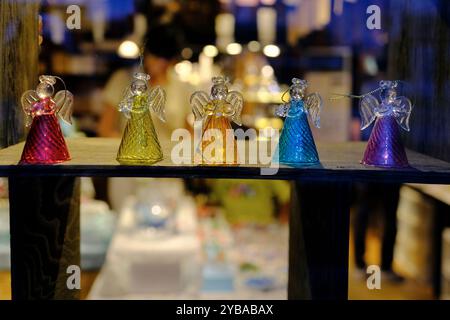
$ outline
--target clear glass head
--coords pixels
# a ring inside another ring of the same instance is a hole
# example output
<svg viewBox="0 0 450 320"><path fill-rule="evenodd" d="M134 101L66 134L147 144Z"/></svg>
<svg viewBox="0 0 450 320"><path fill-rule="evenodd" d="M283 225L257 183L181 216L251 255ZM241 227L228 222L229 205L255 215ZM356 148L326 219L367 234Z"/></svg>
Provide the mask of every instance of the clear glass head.
<svg viewBox="0 0 450 320"><path fill-rule="evenodd" d="M227 97L228 93L228 87L229 79L226 77L218 76L220 77L213 77L212 79L213 85L211 89L211 99L216 100L223 100Z"/></svg>
<svg viewBox="0 0 450 320"><path fill-rule="evenodd" d="M131 85L131 90L133 94L139 95L145 93L148 89L148 84L147 84L151 77L148 74L144 73L135 73L134 75L134 79Z"/></svg>
<svg viewBox="0 0 450 320"><path fill-rule="evenodd" d="M383 103L390 104L391 104L395 101L397 97L397 93L399 85L398 86L398 81L388 81L382 80L384 81L380 81L380 89L381 87L380 97Z"/></svg>
<svg viewBox="0 0 450 320"><path fill-rule="evenodd" d="M37 85L36 92L39 98L44 99L44 98L48 98L52 96L54 92L54 86L53 86L56 82L56 78L53 76L47 75L43 75L39 77L39 79L40 83Z"/></svg>
<svg viewBox="0 0 450 320"><path fill-rule="evenodd" d="M292 84L290 87L289 92L291 100L300 100L304 98L305 97L306 89L308 85L306 80L299 79L297 78L293 78L292 80Z"/></svg>

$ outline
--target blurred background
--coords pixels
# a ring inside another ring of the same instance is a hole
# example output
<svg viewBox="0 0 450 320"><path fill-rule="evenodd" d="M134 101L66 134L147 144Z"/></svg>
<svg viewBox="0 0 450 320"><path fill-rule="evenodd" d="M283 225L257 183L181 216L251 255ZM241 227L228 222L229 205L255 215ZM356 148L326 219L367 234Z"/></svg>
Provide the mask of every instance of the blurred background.
<svg viewBox="0 0 450 320"><path fill-rule="evenodd" d="M62 76L75 98L73 126L62 126L66 137L121 137L125 121L116 108L140 63L151 76L150 84L162 86L167 91L166 125L154 119L160 140L170 139L171 131L181 127L192 129L193 117L189 104L189 95L198 89L209 91L212 76L225 75L230 78L232 88L241 92L245 99L242 119L244 128L282 128L283 120L272 115L294 76L308 80L310 92L321 92L325 102L325 111L321 117L322 129L312 131L317 142L339 142L367 140L371 130L361 132L357 100L344 99L328 102L332 93L365 93L377 88L380 80L401 74L414 84L405 92L418 104L431 95L441 95L441 101L448 101L448 68L442 71L444 86L438 86L430 80L440 68L435 56L449 58L449 13L442 1L437 1L341 0L51 0L39 2L40 43L38 73ZM81 210L82 297L89 299L125 299L129 298L162 299L287 299L287 287L290 187L287 181L195 180L166 179L82 178ZM445 186L399 185L354 185L350 250L349 299L450 299L450 188ZM10 299L9 246L7 180L0 180L0 299ZM385 281L381 290L370 290L366 288L365 267L374 264L381 266ZM418 66L402 61L401 56L411 59L413 46L429 63L428 74L411 71ZM381 29L369 30L367 9L372 4L380 8ZM68 29L66 24L70 4L80 7L80 29ZM408 144L449 161L448 150L428 150L419 139L409 138ZM414 20L418 29L431 24L437 31L434 39L425 30L412 36ZM413 92L422 83L421 91ZM409 25L411 33L403 32Z"/></svg>

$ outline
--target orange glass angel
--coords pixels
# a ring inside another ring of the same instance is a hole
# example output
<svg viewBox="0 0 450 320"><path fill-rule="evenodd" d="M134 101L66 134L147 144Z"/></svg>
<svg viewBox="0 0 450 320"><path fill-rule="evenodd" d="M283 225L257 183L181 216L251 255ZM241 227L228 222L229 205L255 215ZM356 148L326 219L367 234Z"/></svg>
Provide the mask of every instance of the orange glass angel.
<svg viewBox="0 0 450 320"><path fill-rule="evenodd" d="M192 94L190 101L193 112L197 123L201 123L201 139L199 145L197 146L195 160L203 164L237 164L238 160L237 155L237 147L235 142L234 131L231 125L231 121L241 126L241 114L244 102L243 97L238 91L228 91L228 79L224 77L214 77L212 80L213 84L209 95L203 91L198 91Z"/></svg>

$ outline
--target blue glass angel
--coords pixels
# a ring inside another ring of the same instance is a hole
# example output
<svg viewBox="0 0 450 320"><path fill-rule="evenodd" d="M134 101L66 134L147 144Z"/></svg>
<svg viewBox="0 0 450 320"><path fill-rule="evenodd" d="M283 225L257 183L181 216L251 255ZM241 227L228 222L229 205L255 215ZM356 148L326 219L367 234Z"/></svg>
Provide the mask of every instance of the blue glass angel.
<svg viewBox="0 0 450 320"><path fill-rule="evenodd" d="M297 166L308 165L313 165L319 163L319 157L311 130L308 121L308 116L314 125L318 128L320 127L320 114L322 107L322 97L317 93L306 95L307 81L295 78L293 78L289 91L290 97L290 101L278 107L276 111L276 115L286 118L280 137L278 149L275 155L274 160L285 164Z"/></svg>

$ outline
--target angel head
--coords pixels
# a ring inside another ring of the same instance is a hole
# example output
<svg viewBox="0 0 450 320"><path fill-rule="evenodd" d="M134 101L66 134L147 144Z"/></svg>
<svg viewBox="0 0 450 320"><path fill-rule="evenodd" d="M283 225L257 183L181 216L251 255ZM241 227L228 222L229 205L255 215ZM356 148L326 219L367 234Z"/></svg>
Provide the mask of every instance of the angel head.
<svg viewBox="0 0 450 320"><path fill-rule="evenodd" d="M165 108L166 96L165 92L161 87L157 86L149 88L148 82L150 79L150 75L140 72L134 74L132 83L126 89L123 98L119 104L119 111L123 113L128 118L130 118L132 112L143 112L150 109L163 121L165 121Z"/></svg>
<svg viewBox="0 0 450 320"><path fill-rule="evenodd" d="M73 95L66 88L64 81L59 77L48 75L41 75L39 78L39 83L36 88L36 90L28 90L22 95L21 100L22 107L26 115L29 117L56 112L61 119L70 124L71 124L71 120L73 100ZM58 80L61 81L64 87L64 90L58 91L54 96L54 86ZM48 102L47 99L51 99Z"/></svg>
<svg viewBox="0 0 450 320"><path fill-rule="evenodd" d="M54 93L54 84L56 83L56 79L54 76L46 75L41 75L39 78L39 82L40 82L37 86L36 91L37 96L42 99L52 97Z"/></svg>
<svg viewBox="0 0 450 320"><path fill-rule="evenodd" d="M131 85L130 89L132 93L136 95L140 95L148 91L148 82L151 78L148 74L139 72L134 74L134 79Z"/></svg>
<svg viewBox="0 0 450 320"><path fill-rule="evenodd" d="M297 78L293 78L292 80L292 84L290 87L289 92L291 99L299 100L303 100L306 94L306 89L308 85L306 80L299 79Z"/></svg>
<svg viewBox="0 0 450 320"><path fill-rule="evenodd" d="M202 120L208 115L219 114L227 117L237 124L241 126L241 114L244 102L243 96L238 91L228 91L228 86L229 81L227 77L213 77L212 80L213 84L211 90L210 95L203 91L199 91L195 92L191 95L190 102L196 121Z"/></svg>
<svg viewBox="0 0 450 320"><path fill-rule="evenodd" d="M226 77L219 76L217 77L213 77L212 79L213 85L211 89L211 93L210 95L212 100L225 100L228 94L228 87L229 79Z"/></svg>
<svg viewBox="0 0 450 320"><path fill-rule="evenodd" d="M313 123L318 129L320 126L320 114L323 104L321 96L317 93L312 93L306 96L306 91L308 84L306 80L296 78L292 78L292 84L289 89L290 102L285 102L284 97L287 91L283 94L282 99L285 103L281 105L276 109L275 114L281 117L299 116L302 112L306 112ZM292 105L294 102L294 106Z"/></svg>
<svg viewBox="0 0 450 320"><path fill-rule="evenodd" d="M397 97L398 83L398 81L387 81L383 80L379 82L380 90L380 97L383 103L390 104L394 103Z"/></svg>
<svg viewBox="0 0 450 320"><path fill-rule="evenodd" d="M374 122L377 117L392 116L396 119L397 122L404 130L409 131L409 120L412 109L412 102L406 97L402 96L398 96L399 86L399 81L388 81L384 80L379 82L379 88L367 94L363 95L360 102L361 128L363 130L370 126ZM371 94L379 90L381 102Z"/></svg>

